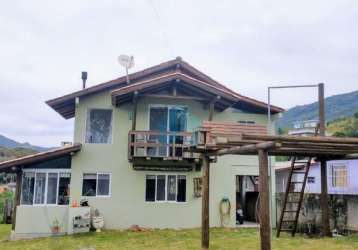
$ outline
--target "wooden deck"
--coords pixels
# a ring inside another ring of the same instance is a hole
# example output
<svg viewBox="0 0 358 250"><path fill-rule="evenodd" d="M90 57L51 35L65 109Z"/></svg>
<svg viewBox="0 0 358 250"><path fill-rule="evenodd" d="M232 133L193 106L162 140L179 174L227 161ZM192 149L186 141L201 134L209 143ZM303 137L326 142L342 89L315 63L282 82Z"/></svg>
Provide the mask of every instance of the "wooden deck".
<svg viewBox="0 0 358 250"><path fill-rule="evenodd" d="M257 154L258 149L256 146L260 144L265 146L272 143L271 147L267 150L269 155L298 156L302 156L323 157L327 159L339 159L353 157L358 153L358 138L352 138L331 137L319 136L306 136L268 135L266 127L252 124L245 125L232 123L204 122L202 126L197 129L194 133L192 151L197 152L206 152L215 155L221 155L230 153L241 154Z"/></svg>

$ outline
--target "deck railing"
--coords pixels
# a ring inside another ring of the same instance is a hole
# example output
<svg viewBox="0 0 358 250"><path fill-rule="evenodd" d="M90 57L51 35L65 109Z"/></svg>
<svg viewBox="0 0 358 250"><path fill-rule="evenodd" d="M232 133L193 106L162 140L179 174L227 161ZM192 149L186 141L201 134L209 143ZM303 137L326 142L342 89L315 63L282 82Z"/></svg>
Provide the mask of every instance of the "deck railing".
<svg viewBox="0 0 358 250"><path fill-rule="evenodd" d="M184 149L186 149L190 147L192 143L192 133L188 132L170 132L148 131L130 131L128 138L128 156L129 160L133 159L134 157L161 158L172 160L176 160L193 158L197 157L192 153Z"/></svg>

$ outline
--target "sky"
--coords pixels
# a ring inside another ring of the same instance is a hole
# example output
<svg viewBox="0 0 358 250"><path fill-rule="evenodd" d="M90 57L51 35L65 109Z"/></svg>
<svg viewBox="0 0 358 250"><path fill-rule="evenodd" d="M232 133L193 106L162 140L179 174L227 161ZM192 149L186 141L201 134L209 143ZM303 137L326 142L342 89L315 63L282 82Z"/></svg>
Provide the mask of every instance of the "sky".
<svg viewBox="0 0 358 250"><path fill-rule="evenodd" d="M81 71L88 71L88 87L124 75L124 70L117 62L117 56L123 54L134 55L135 65L132 72L181 56L186 61L218 81L240 93L263 101L267 101L267 87L278 85L313 84L324 82L327 96L358 90L358 1L335 0L297 1L257 1L253 0L209 1L133 0L129 1L111 0L93 1L89 0L33 1L2 0L0 6L0 133L15 140L42 146L58 146L61 141L72 141L74 119L66 120L46 105L44 101L81 89ZM312 102L317 100L317 91L310 89L275 90L272 95L272 104L287 108Z"/></svg>

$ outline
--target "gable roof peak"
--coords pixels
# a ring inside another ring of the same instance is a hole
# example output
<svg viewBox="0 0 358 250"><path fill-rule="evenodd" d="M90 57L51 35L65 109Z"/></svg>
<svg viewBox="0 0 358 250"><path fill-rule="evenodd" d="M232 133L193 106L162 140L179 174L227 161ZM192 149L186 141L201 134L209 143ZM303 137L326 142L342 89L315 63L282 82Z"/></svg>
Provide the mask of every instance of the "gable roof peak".
<svg viewBox="0 0 358 250"><path fill-rule="evenodd" d="M233 95L237 96L238 100L263 109L267 109L267 104L248 97L242 96L224 85L218 82L185 61L179 55L176 58L139 71L129 74L130 81L130 85L143 81L169 74L175 72L184 74L189 77L194 78L199 81L203 82L215 88L218 88ZM94 94L105 91L111 91L127 85L127 76L122 76L115 79L89 87L63 96L46 101L47 104L62 116L67 119L74 117L75 103L76 98L78 98ZM282 112L283 109L274 106L270 106L273 113Z"/></svg>

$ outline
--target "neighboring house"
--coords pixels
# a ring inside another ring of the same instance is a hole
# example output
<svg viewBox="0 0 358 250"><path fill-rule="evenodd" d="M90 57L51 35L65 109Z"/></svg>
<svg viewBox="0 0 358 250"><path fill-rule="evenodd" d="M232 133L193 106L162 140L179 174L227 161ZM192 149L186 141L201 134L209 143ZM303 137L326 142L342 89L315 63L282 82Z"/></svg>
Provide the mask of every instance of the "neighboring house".
<svg viewBox="0 0 358 250"><path fill-rule="evenodd" d="M288 132L289 135L293 135L312 136L315 134L315 130L318 124L318 120L309 120L305 121L299 121L293 122L293 129Z"/></svg>
<svg viewBox="0 0 358 250"><path fill-rule="evenodd" d="M351 230L358 230L358 216L356 212L358 207L358 182L356 181L358 177L358 160L335 160L327 162L327 190L331 197L339 198L343 198L346 204L346 208L344 214L346 217L345 227ZM320 162L312 162L308 175L305 190L305 194L315 194L317 195L321 193L321 177ZM278 194L285 193L289 174L291 167L291 162L275 162L276 182L276 191ZM315 120L308 120L310 121L295 122L293 128L289 133L291 135L314 135L318 122ZM301 192L301 185L299 183L303 181L304 175L293 175L292 182L298 182L297 184L293 184L294 191ZM304 207L307 211L303 213L301 217L313 218L310 214L318 213L319 207L308 212L308 209ZM314 209L314 202L310 204L306 202L305 204Z"/></svg>
<svg viewBox="0 0 358 250"><path fill-rule="evenodd" d="M344 207L341 217L346 217L344 224L344 227L351 230L358 231L358 216L357 212L358 206L358 184L357 180L358 176L358 160L336 160L327 162L327 183L328 193L333 198L340 199L343 201ZM312 164L310 168L305 189L305 194L320 194L321 190L321 186L320 163L318 162ZM287 181L290 168L290 163L287 163L285 168L282 163L276 163L276 193L284 193L286 189ZM303 175L297 175L291 180L294 182L303 182ZM295 191L300 191L300 186L294 186ZM315 213L319 210L317 206L317 209L312 209L311 212ZM304 215L310 217L307 210ZM313 208L315 206L311 204L309 206Z"/></svg>
<svg viewBox="0 0 358 250"><path fill-rule="evenodd" d="M337 160L333 161L327 161L327 182L328 194L358 195L358 183L356 180L358 177L358 160ZM311 166L308 175L305 193L310 193L319 194L321 190L320 162L314 162ZM290 162L280 163L276 162L276 192L278 193L285 192L286 189L287 179L290 169ZM299 182L303 180L303 175L294 175L292 181L295 182ZM295 191L299 190L301 186L296 186Z"/></svg>
<svg viewBox="0 0 358 250"><path fill-rule="evenodd" d="M97 85L48 101L47 104L66 119L74 118L74 144L38 154L6 162L0 164L0 170L22 172L21 203L17 208L15 232L16 238L51 235L51 223L58 220L61 227L60 233L70 233L73 225L73 206L80 204L81 200L87 199L92 209L98 209L105 222L105 229L124 229L134 225L152 228L192 228L201 226L201 201L200 194L201 160L198 155L183 150L191 145L193 131L212 116L212 121L243 123L247 126L267 126L267 104L238 94L207 76L179 58L175 59L129 75L130 83L126 82L126 77L122 77ZM238 202L245 202L245 192L257 192L257 178L259 172L257 156L224 156L211 166L210 185L210 226L215 227L222 225L219 205L222 199L229 200L232 207L229 218L224 224L233 228L236 223L235 207ZM273 119L283 109L272 107ZM249 196L250 203L241 206L249 208L257 196ZM274 178L272 188L274 199L275 189ZM238 195L239 190L246 190Z"/></svg>

